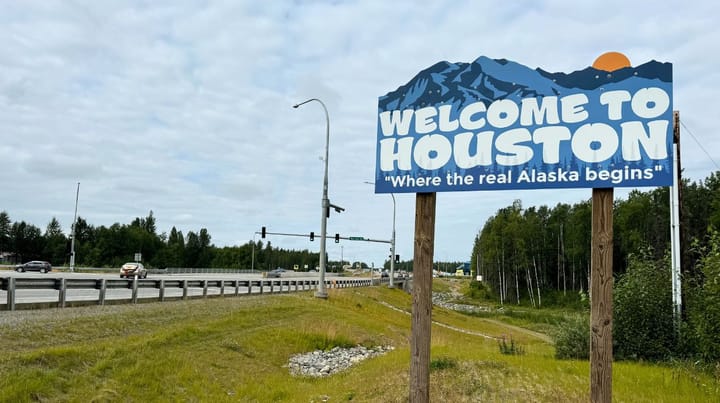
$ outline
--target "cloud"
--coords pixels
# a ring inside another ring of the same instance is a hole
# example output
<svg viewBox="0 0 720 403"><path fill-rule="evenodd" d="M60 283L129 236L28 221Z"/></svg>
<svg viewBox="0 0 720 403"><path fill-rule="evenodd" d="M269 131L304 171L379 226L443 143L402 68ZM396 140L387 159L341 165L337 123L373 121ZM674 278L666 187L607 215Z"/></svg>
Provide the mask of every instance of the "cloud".
<svg viewBox="0 0 720 403"><path fill-rule="evenodd" d="M421 70L441 60L471 61L481 55L511 59L529 66L568 72L586 67L603 51L620 50L633 61L666 60L675 63L675 107L699 141L683 136L685 175L697 181L716 169L702 151L720 148L713 132L713 90L717 85L715 43L720 34L712 17L720 11L715 2L698 2L680 7L647 2L570 3L557 1L487 2L457 1L425 4L409 1L381 2L278 1L274 2L194 1L116 3L81 1L73 2L14 2L2 6L0 32L5 41L0 49L0 149L1 210L6 210L13 220L25 220L42 227L55 215L68 231L72 219L77 181L81 182L79 214L94 225L126 223L153 210L159 231L208 229L216 246L248 241L262 225L280 232L319 233L325 126L324 113L317 103L292 110L293 104L315 96L326 103L330 117L330 199L347 210L329 218L328 233L390 239L393 207L389 195L376 195L363 181L374 179L377 97L397 88ZM474 236L490 215L521 197L525 206L584 200L590 191L531 191L514 194L497 192L439 194L435 257L450 260L469 260ZM404 259L413 256L414 195L396 195L398 251ZM327 244L331 258L348 257L381 265L388 253L386 244L348 242ZM271 238L275 246L317 250L319 245L302 238Z"/></svg>

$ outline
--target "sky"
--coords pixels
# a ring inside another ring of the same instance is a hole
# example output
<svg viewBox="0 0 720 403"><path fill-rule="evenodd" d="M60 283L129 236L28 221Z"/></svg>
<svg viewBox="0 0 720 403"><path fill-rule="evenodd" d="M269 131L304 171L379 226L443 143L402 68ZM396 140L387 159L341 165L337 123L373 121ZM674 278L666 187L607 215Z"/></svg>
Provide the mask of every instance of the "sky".
<svg viewBox="0 0 720 403"><path fill-rule="evenodd" d="M90 0L60 1L5 1L0 9L0 209L7 212L13 222L25 221L44 229L54 216L70 234L79 185L78 215L94 226L128 223L153 211L159 233L174 227L186 234L206 227L216 247L241 245L259 237L261 226L278 233L317 234L314 243L303 237L270 236L265 240L280 248L319 251L326 122L322 106L314 101L293 110L292 105L314 97L326 104L330 122L329 160L329 199L346 210L329 217L327 234L391 240L394 202L389 194L375 194L373 186L364 183L375 178L378 98L408 82L420 71L440 61L471 62L481 56L513 60L529 67L568 73L589 67L599 55L612 50L627 55L633 66L654 60L673 63L673 108L680 111L683 176L695 182L718 170L720 139L717 132L717 95L720 89L720 39L720 2L605 1L601 2L538 1L252 1L246 0L98 1ZM469 261L474 239L489 217L519 198L525 207L577 202L591 198L591 189L437 193L434 260L439 261ZM342 240L338 245L331 237L326 245L330 260L363 261L380 267L389 254L389 244ZM415 194L395 194L397 251L403 261L413 257ZM624 197L631 189L617 188L614 196Z"/></svg>

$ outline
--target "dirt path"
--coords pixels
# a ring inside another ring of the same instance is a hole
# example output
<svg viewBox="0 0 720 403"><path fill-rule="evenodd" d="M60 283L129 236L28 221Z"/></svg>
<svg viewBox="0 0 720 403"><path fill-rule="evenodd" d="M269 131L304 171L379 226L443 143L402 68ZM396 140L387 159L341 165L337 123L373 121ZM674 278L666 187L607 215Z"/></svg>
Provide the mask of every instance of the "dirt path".
<svg viewBox="0 0 720 403"><path fill-rule="evenodd" d="M484 321L509 328L520 333L534 337L544 341L550 344L554 344L552 338L542 333L537 332L524 328L516 326L500 321L492 319L486 318L482 318Z"/></svg>
<svg viewBox="0 0 720 403"><path fill-rule="evenodd" d="M487 318L483 318L482 320L498 325L506 327L514 331L537 338L546 342L550 344L554 344L552 338L545 334L533 331L528 329L513 325L500 321L492 319ZM459 298L463 295L460 291L460 284L454 282L450 282L450 286L451 288L450 292L453 298Z"/></svg>

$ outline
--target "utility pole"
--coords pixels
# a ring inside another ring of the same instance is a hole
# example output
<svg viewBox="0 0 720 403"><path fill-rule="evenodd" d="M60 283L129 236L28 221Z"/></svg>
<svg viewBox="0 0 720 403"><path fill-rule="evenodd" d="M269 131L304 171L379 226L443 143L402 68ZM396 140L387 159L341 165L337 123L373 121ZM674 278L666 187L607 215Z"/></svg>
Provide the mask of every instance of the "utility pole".
<svg viewBox="0 0 720 403"><path fill-rule="evenodd" d="M673 147L673 168L676 173L673 178L673 184L670 189L671 257L671 277L673 309L673 317L676 330L679 332L682 315L682 290L681 283L682 261L682 245L681 232L680 209L680 189L681 183L680 160L679 123L679 112L674 110Z"/></svg>

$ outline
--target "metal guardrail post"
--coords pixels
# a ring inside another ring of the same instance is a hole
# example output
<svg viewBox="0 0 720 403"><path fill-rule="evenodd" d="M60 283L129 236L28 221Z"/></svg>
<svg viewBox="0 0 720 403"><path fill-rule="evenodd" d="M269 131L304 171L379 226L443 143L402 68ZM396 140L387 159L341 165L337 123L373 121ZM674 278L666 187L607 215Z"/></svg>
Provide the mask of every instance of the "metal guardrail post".
<svg viewBox="0 0 720 403"><path fill-rule="evenodd" d="M11 311L15 311L15 278L13 277L9 277L8 279L7 296L7 309Z"/></svg>
<svg viewBox="0 0 720 403"><path fill-rule="evenodd" d="M208 280L202 280L203 288L203 298L206 298L208 294Z"/></svg>
<svg viewBox="0 0 720 403"><path fill-rule="evenodd" d="M165 281L164 279L160 279L159 282L158 287L159 285L159 298L160 302L164 302L165 298Z"/></svg>
<svg viewBox="0 0 720 403"><path fill-rule="evenodd" d="M103 305L105 304L107 285L107 279L103 278L99 280L100 286L98 298L98 305Z"/></svg>
<svg viewBox="0 0 720 403"><path fill-rule="evenodd" d="M65 278L61 278L57 280L59 281L59 286L58 288L59 294L58 307L63 308L67 307L66 306L66 294L67 290L66 285L66 280Z"/></svg>
<svg viewBox="0 0 720 403"><path fill-rule="evenodd" d="M220 280L220 296L223 297L224 297L225 291L225 280Z"/></svg>
<svg viewBox="0 0 720 403"><path fill-rule="evenodd" d="M239 280L234 280L235 294L235 296L238 296L239 294L240 284L239 286L240 282Z"/></svg>
<svg viewBox="0 0 720 403"><path fill-rule="evenodd" d="M183 294L183 295L182 299L185 300L188 298L188 284L187 280L182 280Z"/></svg>
<svg viewBox="0 0 720 403"><path fill-rule="evenodd" d="M138 291L138 277L136 274L133 278L132 287L132 303L135 304L137 303Z"/></svg>
<svg viewBox="0 0 720 403"><path fill-rule="evenodd" d="M248 280L248 284L247 289L248 287L247 293L248 295L251 294L252 286L252 280Z"/></svg>

